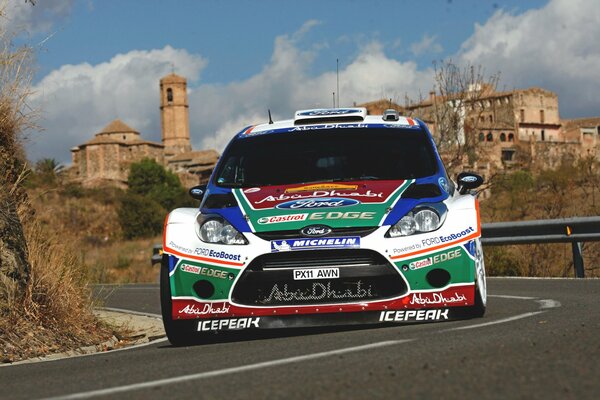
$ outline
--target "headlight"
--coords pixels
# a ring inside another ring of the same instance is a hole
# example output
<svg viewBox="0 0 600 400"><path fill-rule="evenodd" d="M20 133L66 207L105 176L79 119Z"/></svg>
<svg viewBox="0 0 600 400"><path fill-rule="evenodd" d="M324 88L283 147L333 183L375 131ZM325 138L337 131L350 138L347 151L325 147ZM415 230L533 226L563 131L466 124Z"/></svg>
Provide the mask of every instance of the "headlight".
<svg viewBox="0 0 600 400"><path fill-rule="evenodd" d="M438 203L434 204L421 205L411 211L399 220L395 225L391 226L386 235L386 237L391 237L408 236L417 233L431 232L438 229L443 223L447 210L446 206L442 203Z"/></svg>
<svg viewBox="0 0 600 400"><path fill-rule="evenodd" d="M227 221L222 217L214 215L207 215L199 214L197 217L196 231L198 236L203 242L219 244L234 245L243 245L248 244L247 239Z"/></svg>

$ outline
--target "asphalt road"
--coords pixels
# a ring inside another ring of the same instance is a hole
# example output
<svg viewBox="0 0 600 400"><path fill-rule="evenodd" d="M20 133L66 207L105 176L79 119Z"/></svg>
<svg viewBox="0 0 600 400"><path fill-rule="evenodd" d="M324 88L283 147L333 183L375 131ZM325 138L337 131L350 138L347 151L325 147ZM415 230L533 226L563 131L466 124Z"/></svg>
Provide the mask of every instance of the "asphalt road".
<svg viewBox="0 0 600 400"><path fill-rule="evenodd" d="M213 342L189 347L175 348L165 341L127 350L54 361L10 366L0 368L0 399L69 398L173 399L178 398L211 399L303 399L447 398L474 399L484 398L515 399L600 399L600 280L545 280L496 278L488 281L489 299L486 317L474 320L389 327L268 332L250 336L217 336ZM108 306L152 313L160 313L157 285L132 285L119 287L104 287L101 292Z"/></svg>

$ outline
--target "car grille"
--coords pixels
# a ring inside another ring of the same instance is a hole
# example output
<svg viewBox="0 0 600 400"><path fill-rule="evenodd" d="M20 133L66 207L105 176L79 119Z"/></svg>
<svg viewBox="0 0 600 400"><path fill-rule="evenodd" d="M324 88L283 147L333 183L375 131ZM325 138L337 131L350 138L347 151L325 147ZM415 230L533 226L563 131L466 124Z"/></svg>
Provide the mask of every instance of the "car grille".
<svg viewBox="0 0 600 400"><path fill-rule="evenodd" d="M258 257L249 265L235 285L232 296L234 302L245 305L256 306L282 306L339 304L378 300L399 296L407 292L406 285L394 267L382 256L375 251L362 249L345 249L341 250L312 250L266 254ZM339 268L339 278L310 279L294 280L294 269Z"/></svg>
<svg viewBox="0 0 600 400"><path fill-rule="evenodd" d="M352 227L350 228L332 228L332 232L324 237L349 236L357 236L364 237L374 232L379 227ZM285 239L305 237L305 236L301 234L300 230L286 230L282 231L258 232L254 234L264 240L280 240Z"/></svg>

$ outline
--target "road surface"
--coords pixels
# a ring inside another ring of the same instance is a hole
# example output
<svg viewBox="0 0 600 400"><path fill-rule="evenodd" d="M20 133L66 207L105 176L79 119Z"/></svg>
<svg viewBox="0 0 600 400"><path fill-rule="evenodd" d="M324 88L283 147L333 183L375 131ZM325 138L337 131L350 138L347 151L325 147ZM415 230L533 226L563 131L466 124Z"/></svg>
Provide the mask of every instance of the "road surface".
<svg viewBox="0 0 600 400"><path fill-rule="evenodd" d="M483 398L600 399L600 280L491 278L488 282L488 311L483 319L403 326L267 332L251 335L217 336L209 343L178 349L163 341L132 349L47 362L0 367L0 399L68 398L168 399L183 398L206 399L310 399L443 398L478 399ZM103 287L99 295L104 298L106 306L156 314L160 313L158 287L154 285L128 285L119 287Z"/></svg>

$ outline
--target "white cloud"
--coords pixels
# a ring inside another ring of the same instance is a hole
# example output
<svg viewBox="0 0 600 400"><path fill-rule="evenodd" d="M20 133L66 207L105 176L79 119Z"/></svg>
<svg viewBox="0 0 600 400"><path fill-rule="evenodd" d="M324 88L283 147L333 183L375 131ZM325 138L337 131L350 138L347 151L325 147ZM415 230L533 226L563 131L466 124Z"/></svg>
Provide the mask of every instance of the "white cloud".
<svg viewBox="0 0 600 400"><path fill-rule="evenodd" d="M0 29L13 33L20 33L23 31L33 34L41 32L47 32L53 25L57 21L69 15L74 5L74 0L49 0L34 1L35 6L24 0L9 0L0 2L0 6L4 2L4 8L0 14Z"/></svg>
<svg viewBox="0 0 600 400"><path fill-rule="evenodd" d="M178 74L188 77L188 83L197 79L206 62L201 56L168 47L161 50L135 51L118 55L104 63L96 65L83 64L62 66L45 77L35 86L34 104L42 107L44 118L40 123L46 130L38 135L34 135L28 148L29 158L52 157L64 162L70 162L69 148L85 142L113 119L118 117L141 132L144 138L160 141L160 122L158 84L160 77L170 72L173 61ZM313 46L307 50L300 47L299 42L303 33L317 22L309 21L297 33L276 37L271 59L259 73L245 80L223 84L202 84L189 90L191 134L194 148L215 148L220 152L234 134L247 125L267 121L267 109L271 109L274 119L290 119L296 109L331 106L332 92L336 90L335 70L312 76L309 71L322 46ZM431 84L431 70L419 71L414 62L403 63L388 57L379 42L371 42L361 48L358 56L340 68L340 102L343 107L384 97L399 100L407 93L415 97L419 91L428 90Z"/></svg>
<svg viewBox="0 0 600 400"><path fill-rule="evenodd" d="M488 72L500 71L507 88L519 87L540 86L558 93L559 97L561 115L574 116L585 116L598 115L600 108L600 81L597 76L600 69L600 43L596 38L600 37L600 3L596 0L552 0L543 8L530 10L516 16L503 10L497 11L484 25L476 25L474 34L464 42L458 60L484 65Z"/></svg>
<svg viewBox="0 0 600 400"><path fill-rule="evenodd" d="M134 128L141 131L146 139L160 140L159 98L159 79L170 72L174 64L177 73L186 76L193 81L197 80L201 71L206 66L206 59L168 46L162 49L146 51L137 50L115 56L107 62L96 65L87 64L65 65L44 77L33 89L35 93L31 99L32 106L43 111L39 123L45 130L40 133L30 133L27 149L29 158L33 160L43 157L52 157L64 163L70 161L69 149L90 139L97 132L115 118L119 118Z"/></svg>
<svg viewBox="0 0 600 400"><path fill-rule="evenodd" d="M246 125L267 122L267 109L271 109L274 119L288 119L292 117L295 110L316 107L330 107L332 103L332 95L336 88L336 71L326 72L316 76L309 76L307 72L313 59L316 55L314 51L302 51L295 45L296 34L290 36L281 36L276 39L272 58L261 72L247 80L223 85L203 85L195 89L191 94L190 107L194 109L191 124L192 133L196 133L194 144L198 147L211 147L221 151L234 134ZM347 65L340 69L340 105L347 106L357 103L392 97L396 100L401 99L407 93L414 97L421 91L428 89L431 84L431 70L419 71L416 64L412 62L403 63L386 56L381 45L377 42L372 42L362 48L359 55Z"/></svg>
<svg viewBox="0 0 600 400"><path fill-rule="evenodd" d="M415 56L419 56L428 53L440 53L443 51L443 47L437 42L437 36L434 35L432 36L425 34L419 42L412 43L410 47L411 51Z"/></svg>

